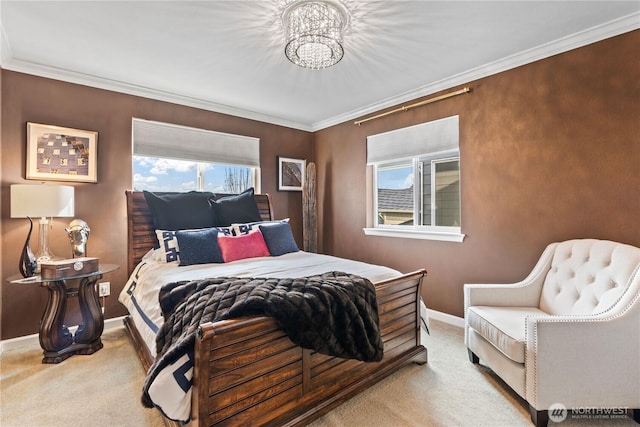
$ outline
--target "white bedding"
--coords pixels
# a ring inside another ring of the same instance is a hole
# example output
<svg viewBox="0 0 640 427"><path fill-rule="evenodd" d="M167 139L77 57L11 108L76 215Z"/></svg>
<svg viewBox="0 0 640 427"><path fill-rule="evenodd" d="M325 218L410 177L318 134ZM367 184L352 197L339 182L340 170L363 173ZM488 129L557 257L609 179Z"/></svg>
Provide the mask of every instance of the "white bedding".
<svg viewBox="0 0 640 427"><path fill-rule="evenodd" d="M332 271L342 271L368 278L373 283L401 276L400 272L390 268L331 256L300 251L274 257L249 258L222 264L206 264L187 266L178 266L178 262L165 263L157 260L152 249L134 270L119 297L119 301L126 306L132 320L149 350L151 355L156 355L155 336L163 321L158 299L159 291L162 285L180 280L193 280L216 277L264 277L281 278L302 277ZM148 391L155 405L170 419L187 422L190 414L192 362L185 356L159 373ZM420 313L426 323L426 307L422 304Z"/></svg>
<svg viewBox="0 0 640 427"><path fill-rule="evenodd" d="M215 277L267 277L280 278L301 277L323 273L329 271L342 271L368 278L373 283L400 276L400 272L386 267L319 254L300 251L275 257L250 258L222 264L205 264L189 266L178 266L178 262L165 263L156 260L151 250L136 268L119 296L119 300L126 308L152 355L156 355L155 336L163 321L158 300L158 294L161 286L168 283L184 280L194 280Z"/></svg>

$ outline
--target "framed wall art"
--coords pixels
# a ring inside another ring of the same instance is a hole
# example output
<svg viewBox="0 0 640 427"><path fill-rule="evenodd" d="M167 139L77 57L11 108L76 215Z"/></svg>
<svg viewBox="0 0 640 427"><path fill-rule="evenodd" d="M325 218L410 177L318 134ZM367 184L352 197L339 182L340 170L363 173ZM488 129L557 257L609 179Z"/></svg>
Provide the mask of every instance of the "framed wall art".
<svg viewBox="0 0 640 427"><path fill-rule="evenodd" d="M278 187L278 191L302 191L304 182L305 172L305 160L295 159L282 157L278 157L278 174L279 178Z"/></svg>
<svg viewBox="0 0 640 427"><path fill-rule="evenodd" d="M97 154L98 132L83 130L27 122L27 144L26 179L68 181L97 183Z"/></svg>

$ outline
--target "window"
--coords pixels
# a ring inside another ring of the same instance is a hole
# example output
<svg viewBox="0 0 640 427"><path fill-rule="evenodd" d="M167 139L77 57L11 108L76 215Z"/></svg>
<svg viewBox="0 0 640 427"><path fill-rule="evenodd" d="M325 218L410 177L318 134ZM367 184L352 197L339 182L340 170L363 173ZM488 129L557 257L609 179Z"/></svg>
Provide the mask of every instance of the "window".
<svg viewBox="0 0 640 427"><path fill-rule="evenodd" d="M228 134L133 118L132 126L133 152L133 189L153 191L209 191L219 193L239 193L250 187L254 187L259 193L259 140L255 138Z"/></svg>
<svg viewBox="0 0 640 427"><path fill-rule="evenodd" d="M375 226L414 226L443 227L442 231L454 231L458 233L460 226L460 177L459 158L456 153L447 153L443 155L423 158L417 157L408 162L374 165L376 172L376 180L377 196L375 205L376 221ZM454 228L448 230L444 228Z"/></svg>
<svg viewBox="0 0 640 427"><path fill-rule="evenodd" d="M422 214L423 220L421 225L429 225L433 227L450 227L455 231L459 232L460 228L460 179L459 156L454 157L432 159L428 162L421 163L423 171L423 189L424 209Z"/></svg>
<svg viewBox="0 0 640 427"><path fill-rule="evenodd" d="M232 194L239 193L250 187L256 187L256 168L252 168L203 162L198 162L142 156L133 156L133 190L164 191L210 191L216 193L228 193Z"/></svg>
<svg viewBox="0 0 640 427"><path fill-rule="evenodd" d="M377 225L414 225L416 216L416 207L414 193L414 186L415 174L412 162L399 164L381 165L377 168L376 179L377 177L377 196L376 211Z"/></svg>
<svg viewBox="0 0 640 427"><path fill-rule="evenodd" d="M368 222L371 226L365 229L365 234L458 241L462 241L461 224L460 161L458 142L458 115L448 118L369 137L367 141L367 158L373 172L372 219Z"/></svg>

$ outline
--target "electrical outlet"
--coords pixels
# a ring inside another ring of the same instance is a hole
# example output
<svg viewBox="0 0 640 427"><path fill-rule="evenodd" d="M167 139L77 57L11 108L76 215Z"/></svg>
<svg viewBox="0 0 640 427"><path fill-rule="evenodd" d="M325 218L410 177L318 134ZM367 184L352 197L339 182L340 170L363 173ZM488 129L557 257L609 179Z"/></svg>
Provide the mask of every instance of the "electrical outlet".
<svg viewBox="0 0 640 427"><path fill-rule="evenodd" d="M102 282L98 284L98 296L101 297L105 297L110 295L110 282Z"/></svg>

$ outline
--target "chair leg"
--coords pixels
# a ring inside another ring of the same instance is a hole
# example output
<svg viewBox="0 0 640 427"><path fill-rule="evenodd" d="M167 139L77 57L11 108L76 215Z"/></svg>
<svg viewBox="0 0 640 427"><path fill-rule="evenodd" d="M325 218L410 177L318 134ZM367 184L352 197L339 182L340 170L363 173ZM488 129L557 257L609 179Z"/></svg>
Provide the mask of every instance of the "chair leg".
<svg viewBox="0 0 640 427"><path fill-rule="evenodd" d="M640 424L640 409L633 409L632 411L632 415L633 419L636 423Z"/></svg>
<svg viewBox="0 0 640 427"><path fill-rule="evenodd" d="M469 348L468 351L468 356L470 361L474 364L478 364L479 362L479 357L473 353Z"/></svg>
<svg viewBox="0 0 640 427"><path fill-rule="evenodd" d="M533 406L529 405L529 410L531 419L533 423L536 427L547 427L549 418L548 417L548 410L537 411Z"/></svg>

